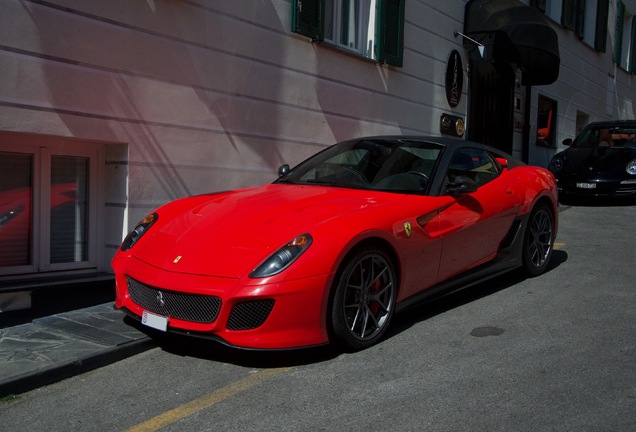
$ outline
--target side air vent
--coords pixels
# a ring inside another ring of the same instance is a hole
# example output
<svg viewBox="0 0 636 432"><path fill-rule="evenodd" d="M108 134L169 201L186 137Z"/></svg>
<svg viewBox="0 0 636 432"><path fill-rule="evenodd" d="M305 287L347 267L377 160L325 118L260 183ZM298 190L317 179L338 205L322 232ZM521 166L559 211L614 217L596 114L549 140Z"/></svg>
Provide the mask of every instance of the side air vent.
<svg viewBox="0 0 636 432"><path fill-rule="evenodd" d="M250 330L261 326L269 316L274 306L275 301L272 299L267 299L265 300L249 301L236 304L232 309L227 327L230 330Z"/></svg>

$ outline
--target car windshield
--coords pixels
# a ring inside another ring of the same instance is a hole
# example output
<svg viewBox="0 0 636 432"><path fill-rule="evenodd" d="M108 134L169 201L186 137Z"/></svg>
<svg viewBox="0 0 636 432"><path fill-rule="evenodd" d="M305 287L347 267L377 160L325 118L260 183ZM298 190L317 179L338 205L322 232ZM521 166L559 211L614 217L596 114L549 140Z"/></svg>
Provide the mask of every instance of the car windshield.
<svg viewBox="0 0 636 432"><path fill-rule="evenodd" d="M366 139L355 141L348 141L332 146L297 166L293 170L276 181L276 183L315 184L362 189L368 189L409 193L422 193L426 191L439 157L444 147L439 144L420 141L396 139Z"/></svg>
<svg viewBox="0 0 636 432"><path fill-rule="evenodd" d="M589 126L583 130L573 143L573 147L608 147L629 146L636 147L636 125L626 125L624 126Z"/></svg>

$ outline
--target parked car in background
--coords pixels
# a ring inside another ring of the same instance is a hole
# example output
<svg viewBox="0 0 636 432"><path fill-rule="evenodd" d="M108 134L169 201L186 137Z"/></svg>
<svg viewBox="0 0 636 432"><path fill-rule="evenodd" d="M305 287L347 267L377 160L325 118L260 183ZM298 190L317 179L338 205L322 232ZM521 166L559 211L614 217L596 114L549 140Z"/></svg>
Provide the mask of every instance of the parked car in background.
<svg viewBox="0 0 636 432"><path fill-rule="evenodd" d="M233 346L252 349L278 349L334 343L351 350L367 348L381 339L396 312L434 295L461 288L516 268L523 268L528 275L537 276L548 268L557 231L557 192L554 177L547 169L528 166L497 150L484 145L445 138L393 136L360 138L335 144L291 169L282 165L277 181L260 187L195 196L174 201L147 215L125 239L112 263L116 276L116 306L142 323L157 330L208 338Z"/></svg>
<svg viewBox="0 0 636 432"><path fill-rule="evenodd" d="M567 139L562 142L569 148L554 155L548 167L555 175L561 200L576 197L626 197L636 199L636 120L622 120L624 121L596 122L587 125L574 140Z"/></svg>

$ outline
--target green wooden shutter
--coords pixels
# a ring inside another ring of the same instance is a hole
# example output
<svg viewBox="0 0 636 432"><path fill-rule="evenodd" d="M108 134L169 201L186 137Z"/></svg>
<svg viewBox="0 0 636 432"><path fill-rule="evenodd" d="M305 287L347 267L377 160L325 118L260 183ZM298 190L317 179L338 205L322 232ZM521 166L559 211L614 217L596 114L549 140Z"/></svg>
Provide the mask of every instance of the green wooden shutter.
<svg viewBox="0 0 636 432"><path fill-rule="evenodd" d="M292 31L308 37L315 41L322 41L324 37L324 0L293 0L292 5Z"/></svg>
<svg viewBox="0 0 636 432"><path fill-rule="evenodd" d="M585 16L585 0L575 0L575 28L574 30L576 34L580 39L584 39L584 34L585 28L584 30Z"/></svg>
<svg viewBox="0 0 636 432"><path fill-rule="evenodd" d="M575 10L573 0L563 0L562 9L561 23L566 29L571 30L575 30Z"/></svg>
<svg viewBox="0 0 636 432"><path fill-rule="evenodd" d="M619 66L621 62L622 50L623 29L624 15L624 5L622 1L619 1L617 6L616 27L615 37L614 56L614 62Z"/></svg>
<svg viewBox="0 0 636 432"><path fill-rule="evenodd" d="M631 48L629 54L627 69L633 75L636 71L636 54L634 48L636 45L636 19L632 19L631 32L630 38L631 44Z"/></svg>
<svg viewBox="0 0 636 432"><path fill-rule="evenodd" d="M609 6L609 0L599 0L597 6L597 15L595 35L594 48L599 51L606 52L606 47L608 26Z"/></svg>
<svg viewBox="0 0 636 432"><path fill-rule="evenodd" d="M396 66L402 67L403 63L404 30L404 22L405 0L379 0L377 32L378 33L377 60L383 62Z"/></svg>
<svg viewBox="0 0 636 432"><path fill-rule="evenodd" d="M531 6L533 6L545 14L546 10L546 0L534 0L531 2Z"/></svg>

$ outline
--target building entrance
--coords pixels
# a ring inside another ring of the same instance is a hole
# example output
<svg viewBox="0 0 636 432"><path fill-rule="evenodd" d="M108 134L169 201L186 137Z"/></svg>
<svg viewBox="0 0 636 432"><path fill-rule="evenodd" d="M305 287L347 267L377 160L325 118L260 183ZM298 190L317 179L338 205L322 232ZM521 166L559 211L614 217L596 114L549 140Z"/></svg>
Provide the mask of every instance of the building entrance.
<svg viewBox="0 0 636 432"><path fill-rule="evenodd" d="M467 132L469 140L482 143L512 154L513 146L513 102L514 96L515 74L510 64L497 65L489 63L472 61L471 65L470 88L470 107Z"/></svg>

